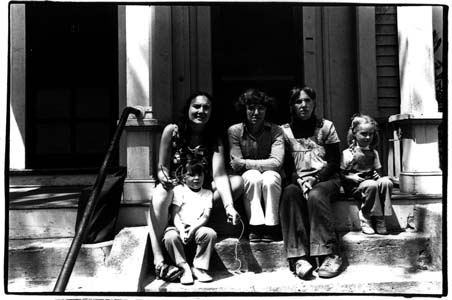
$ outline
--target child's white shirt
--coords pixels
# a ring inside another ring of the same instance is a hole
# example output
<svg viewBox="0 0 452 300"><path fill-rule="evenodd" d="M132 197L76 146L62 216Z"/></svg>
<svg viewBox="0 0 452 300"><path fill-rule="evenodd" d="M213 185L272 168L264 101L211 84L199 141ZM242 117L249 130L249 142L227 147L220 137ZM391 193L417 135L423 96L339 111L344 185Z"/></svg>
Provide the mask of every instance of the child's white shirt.
<svg viewBox="0 0 452 300"><path fill-rule="evenodd" d="M174 188L174 195L173 199L172 204L180 207L180 209L174 220L175 226L180 229L184 227L183 224L193 224L196 220L200 218L206 209L211 209L213 200L213 194L210 190L206 189L202 189L196 192L192 190L186 185L179 185Z"/></svg>

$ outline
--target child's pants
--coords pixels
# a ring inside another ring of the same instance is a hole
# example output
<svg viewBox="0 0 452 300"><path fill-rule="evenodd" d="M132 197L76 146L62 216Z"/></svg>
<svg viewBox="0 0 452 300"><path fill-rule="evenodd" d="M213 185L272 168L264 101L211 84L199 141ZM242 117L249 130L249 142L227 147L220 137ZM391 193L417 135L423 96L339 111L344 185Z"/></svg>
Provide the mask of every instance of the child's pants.
<svg viewBox="0 0 452 300"><path fill-rule="evenodd" d="M281 191L281 177L279 173L274 171L267 171L261 172L257 170L248 170L242 174L244 181L245 196L244 199L244 206L250 225L262 225L273 226L279 224L279 207Z"/></svg>
<svg viewBox="0 0 452 300"><path fill-rule="evenodd" d="M387 177L382 177L377 180L366 180L362 182L356 187L352 191L352 195L362 200L363 202L361 208L363 214L373 216L388 216L392 215L391 193L392 193L393 184L390 179L386 176Z"/></svg>
<svg viewBox="0 0 452 300"><path fill-rule="evenodd" d="M194 240L197 246L195 256L193 262L193 267L201 269L208 270L211 256L216 241L217 235L213 228L201 226L195 233ZM187 262L183 243L178 230L174 226L170 226L165 231L163 239L163 243L170 257L178 267L179 266Z"/></svg>

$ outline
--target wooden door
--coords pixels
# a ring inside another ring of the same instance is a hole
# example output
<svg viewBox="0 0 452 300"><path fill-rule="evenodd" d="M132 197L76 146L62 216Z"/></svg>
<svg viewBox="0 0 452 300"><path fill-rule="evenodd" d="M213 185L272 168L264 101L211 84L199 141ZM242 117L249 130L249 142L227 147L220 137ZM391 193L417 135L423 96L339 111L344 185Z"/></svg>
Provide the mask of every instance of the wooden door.
<svg viewBox="0 0 452 300"><path fill-rule="evenodd" d="M42 3L26 3L27 89L27 117L26 168L80 168L99 167L102 161L114 131L118 114L118 70L117 9L116 5L65 3ZM117 157L113 160L117 163Z"/></svg>
<svg viewBox="0 0 452 300"><path fill-rule="evenodd" d="M260 89L277 99L277 106L273 111L269 111L269 119L277 123L287 122L289 113L288 102L289 91L292 86L303 81L302 52L302 39L301 7L284 4L260 4L224 4L212 8L213 87L214 96L221 102L221 110L226 126L240 121L238 115L234 112L233 103L246 89L252 87Z"/></svg>

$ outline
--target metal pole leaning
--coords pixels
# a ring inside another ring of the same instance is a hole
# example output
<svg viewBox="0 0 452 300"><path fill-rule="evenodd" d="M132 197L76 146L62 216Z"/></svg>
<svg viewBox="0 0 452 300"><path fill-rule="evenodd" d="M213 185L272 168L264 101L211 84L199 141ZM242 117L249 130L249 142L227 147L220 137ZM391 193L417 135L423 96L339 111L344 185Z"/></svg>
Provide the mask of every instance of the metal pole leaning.
<svg viewBox="0 0 452 300"><path fill-rule="evenodd" d="M85 208L77 231L73 239L67 255L62 267L54 288L54 292L64 292L70 277L82 244L85 238L89 222L91 218L101 190L105 181L108 166L113 152L119 142L123 130L127 121L129 114L134 113L137 117L144 117L145 112L142 107L126 107L122 113L114 135L96 179L93 189Z"/></svg>

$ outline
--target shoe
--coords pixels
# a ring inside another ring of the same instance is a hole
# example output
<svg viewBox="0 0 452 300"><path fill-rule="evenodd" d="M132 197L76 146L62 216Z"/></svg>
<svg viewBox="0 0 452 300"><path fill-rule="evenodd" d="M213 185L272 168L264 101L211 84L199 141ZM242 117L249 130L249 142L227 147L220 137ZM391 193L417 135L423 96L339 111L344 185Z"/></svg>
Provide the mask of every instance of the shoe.
<svg viewBox="0 0 452 300"><path fill-rule="evenodd" d="M194 283L194 281L192 273L188 270L184 270L184 272L180 278L180 283L184 285L189 285Z"/></svg>
<svg viewBox="0 0 452 300"><path fill-rule="evenodd" d="M275 226L265 226L263 235L262 236L262 242L266 242L270 243L271 242L277 241L279 240L279 236L280 228L278 225L273 225Z"/></svg>
<svg viewBox="0 0 452 300"><path fill-rule="evenodd" d="M261 241L264 242L269 243L274 241L275 240L273 236L270 234L264 234L262 237Z"/></svg>
<svg viewBox="0 0 452 300"><path fill-rule="evenodd" d="M296 261L295 268L295 274L301 279L305 278L308 274L312 271L313 267L306 259L299 259Z"/></svg>
<svg viewBox="0 0 452 300"><path fill-rule="evenodd" d="M361 228L363 233L371 235L371 234L375 234L375 230L372 227L372 223L370 218L366 218L362 212L362 210L359 210L358 214L361 226Z"/></svg>
<svg viewBox="0 0 452 300"><path fill-rule="evenodd" d="M321 265L318 270L318 273L319 277L324 278L331 278L336 276L340 273L342 265L342 259L339 255L335 254L336 255L330 255L326 257Z"/></svg>
<svg viewBox="0 0 452 300"><path fill-rule="evenodd" d="M249 235L249 241L254 243L257 242L261 242L261 237L257 234L253 232L252 231Z"/></svg>
<svg viewBox="0 0 452 300"><path fill-rule="evenodd" d="M201 282L211 282L213 279L206 271L202 269L192 267L194 268L191 269L194 278Z"/></svg>
<svg viewBox="0 0 452 300"><path fill-rule="evenodd" d="M386 226L385 219L385 217L383 216L378 216L380 217L375 217L376 222L375 229L377 234L383 235L387 235L388 233Z"/></svg>

